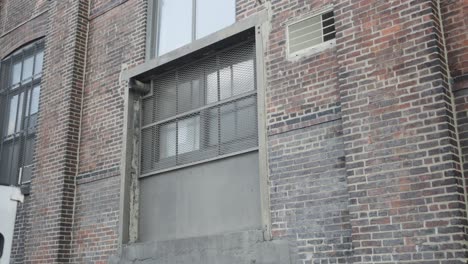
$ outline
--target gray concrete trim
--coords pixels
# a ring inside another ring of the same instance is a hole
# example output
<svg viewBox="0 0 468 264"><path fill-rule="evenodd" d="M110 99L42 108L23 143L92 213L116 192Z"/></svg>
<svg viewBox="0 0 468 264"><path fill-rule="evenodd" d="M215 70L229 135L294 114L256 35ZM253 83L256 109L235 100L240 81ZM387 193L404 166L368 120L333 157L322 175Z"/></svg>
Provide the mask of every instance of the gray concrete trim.
<svg viewBox="0 0 468 264"><path fill-rule="evenodd" d="M264 38L267 38L267 29L264 24L257 26L255 30L256 56L257 93L258 125L259 153L259 169L260 191L260 199L262 223L264 234L264 240L271 240L271 226L270 203L268 173L267 139L267 134L266 92L266 70L264 58Z"/></svg>
<svg viewBox="0 0 468 264"><path fill-rule="evenodd" d="M156 32L157 26L157 12L155 12L155 10L159 10L158 0L148 0L147 18L146 31L146 42L145 61L148 61L156 56L156 50L157 36Z"/></svg>
<svg viewBox="0 0 468 264"><path fill-rule="evenodd" d="M215 235L181 239L137 243L125 246L120 256L112 256L109 260L110 263L118 264L142 263L149 263L171 264L175 263L206 264L235 264L244 263L267 264L289 264L296 263L294 255L291 254L289 242L284 240L265 241L261 230L250 230L245 231Z"/></svg>
<svg viewBox="0 0 468 264"><path fill-rule="evenodd" d="M133 135L134 131L133 126L133 120L134 116L133 109L134 95L129 89L125 89L124 100L123 142L120 171L121 177L120 187L119 218L119 227L118 225L119 232L118 245L119 253L121 253L122 245L129 241L129 228L130 224L129 222L130 200L130 181L133 152Z"/></svg>
<svg viewBox="0 0 468 264"><path fill-rule="evenodd" d="M122 75L122 80L127 80L131 78L138 78L138 76L153 69L166 64L203 48L207 47L220 41L233 36L261 24L267 20L267 12L263 10L255 14L228 27L200 39L194 41L182 47L154 59L152 59L131 69L124 71Z"/></svg>
<svg viewBox="0 0 468 264"><path fill-rule="evenodd" d="M181 165L172 167L166 169L158 170L142 174L140 174L139 179L143 178L148 177L167 172L184 168L214 161L221 159L225 159L226 158L243 154L251 152L258 151L258 147L253 147L255 148L251 148L240 151L227 154L214 157L215 158L206 159L199 161Z"/></svg>

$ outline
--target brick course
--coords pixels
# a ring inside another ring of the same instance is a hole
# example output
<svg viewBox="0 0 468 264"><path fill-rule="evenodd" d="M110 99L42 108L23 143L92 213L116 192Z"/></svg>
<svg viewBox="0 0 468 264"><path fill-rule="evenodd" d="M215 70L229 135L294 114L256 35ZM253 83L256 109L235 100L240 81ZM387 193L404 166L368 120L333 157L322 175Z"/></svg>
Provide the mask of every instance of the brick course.
<svg viewBox="0 0 468 264"><path fill-rule="evenodd" d="M390 1L318 0L238 0L236 15L239 21L265 8L269 16L269 29L265 44L268 178L273 239L289 241L295 264L328 263L466 263L466 177L468 150L468 94L467 90L468 58L467 1L440 1L430 0L394 0ZM1 58L27 43L46 36L46 50L36 154L36 166L31 186L31 194L19 208L12 258L14 263L107 263L109 257L118 253L118 233L124 93L128 85L120 80L122 70L144 62L147 0L0 0L0 54ZM286 58L286 25L330 5L335 11L337 33L336 44L322 51L297 58Z"/></svg>

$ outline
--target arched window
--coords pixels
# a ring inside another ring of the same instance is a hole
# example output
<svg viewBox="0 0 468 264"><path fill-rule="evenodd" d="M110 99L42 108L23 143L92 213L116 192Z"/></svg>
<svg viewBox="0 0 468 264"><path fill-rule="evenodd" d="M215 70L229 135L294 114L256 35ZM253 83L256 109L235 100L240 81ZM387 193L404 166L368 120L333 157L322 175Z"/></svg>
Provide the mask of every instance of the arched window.
<svg viewBox="0 0 468 264"><path fill-rule="evenodd" d="M44 42L40 40L24 47L15 52L3 60L1 64L0 87L0 180L0 185L18 185L29 182L31 177L34 146L36 135L36 124L39 107L39 99L43 60L44 55Z"/></svg>

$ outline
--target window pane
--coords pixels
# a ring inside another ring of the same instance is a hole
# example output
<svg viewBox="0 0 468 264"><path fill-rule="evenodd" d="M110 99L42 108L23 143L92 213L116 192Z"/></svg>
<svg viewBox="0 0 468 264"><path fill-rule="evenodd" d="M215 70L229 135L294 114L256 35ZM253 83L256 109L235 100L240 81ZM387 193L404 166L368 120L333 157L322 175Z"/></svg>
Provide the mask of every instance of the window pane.
<svg viewBox="0 0 468 264"><path fill-rule="evenodd" d="M11 76L11 84L16 84L20 82L21 77L21 73L22 63L20 62L18 62L13 65Z"/></svg>
<svg viewBox="0 0 468 264"><path fill-rule="evenodd" d="M167 118L176 114L177 106L176 102L177 100L177 96L176 85L175 78L176 80L175 74L169 74L157 80L155 84L156 100L156 120L161 120Z"/></svg>
<svg viewBox="0 0 468 264"><path fill-rule="evenodd" d="M218 83L217 72L213 72L213 73L208 74L206 78L207 78L207 104L213 103L218 101Z"/></svg>
<svg viewBox="0 0 468 264"><path fill-rule="evenodd" d="M32 91L31 102L31 108L30 115L34 114L38 112L39 100L40 90L40 86L35 86Z"/></svg>
<svg viewBox="0 0 468 264"><path fill-rule="evenodd" d="M191 42L192 38L192 0L160 0L159 2L161 6L159 36L159 56L180 47Z"/></svg>
<svg viewBox="0 0 468 264"><path fill-rule="evenodd" d="M189 152L194 151L199 149L200 127L200 119L198 115L196 117L185 119L178 122L178 154L186 153Z"/></svg>
<svg viewBox="0 0 468 264"><path fill-rule="evenodd" d="M239 63L233 65L233 76L234 74L233 81L234 87L232 96L234 96L251 91L255 89L254 66L254 60L250 60Z"/></svg>
<svg viewBox="0 0 468 264"><path fill-rule="evenodd" d="M35 137L33 136L34 137L30 137L25 141L24 152L24 163L22 171L22 180L21 178L22 183L29 182L31 179L32 170L33 156L34 147L35 141Z"/></svg>
<svg viewBox="0 0 468 264"><path fill-rule="evenodd" d="M13 149L11 144L4 144L2 150L2 154L0 158L0 169L1 167L0 176L0 184L4 184L8 185L11 184L10 181L11 159L13 155Z"/></svg>
<svg viewBox="0 0 468 264"><path fill-rule="evenodd" d="M203 37L226 27L234 23L236 10L235 9L235 0L197 0L196 21L196 33L197 39Z"/></svg>
<svg viewBox="0 0 468 264"><path fill-rule="evenodd" d="M16 131L14 132L19 132L21 129L21 122L23 118L23 107L24 93L21 93L19 99L19 103L18 114L16 118Z"/></svg>
<svg viewBox="0 0 468 264"><path fill-rule="evenodd" d="M221 129L220 133L221 137L221 143L225 143L230 142L236 139L236 125L237 127L236 110L235 103L231 103L221 107Z"/></svg>
<svg viewBox="0 0 468 264"><path fill-rule="evenodd" d="M32 77L33 73L33 70L34 56L30 56L26 58L25 59L23 65L23 70L22 79L23 81L28 79L28 78Z"/></svg>
<svg viewBox="0 0 468 264"><path fill-rule="evenodd" d="M34 68L34 73L35 75L42 72L43 60L44 52L42 51L36 54L36 58Z"/></svg>
<svg viewBox="0 0 468 264"><path fill-rule="evenodd" d="M193 80L180 84L179 83L178 92L178 113L182 113L199 107L202 105L202 98L200 86L200 80Z"/></svg>
<svg viewBox="0 0 468 264"><path fill-rule="evenodd" d="M10 106L9 113L8 124L7 135L10 135L14 133L15 131L16 118L18 105L18 95L14 95L10 100Z"/></svg>
<svg viewBox="0 0 468 264"><path fill-rule="evenodd" d="M238 110L237 115L236 138L256 138L257 130L257 120L256 101L256 97L250 97L237 102Z"/></svg>
<svg viewBox="0 0 468 264"><path fill-rule="evenodd" d="M232 96L233 96L232 85L232 74L231 65L227 67L220 70L220 86L221 100L223 100Z"/></svg>
<svg viewBox="0 0 468 264"><path fill-rule="evenodd" d="M160 152L159 154L161 159L173 156L177 155L176 154L176 123L169 123L171 124L162 125L160 128L159 142L160 148Z"/></svg>
<svg viewBox="0 0 468 264"><path fill-rule="evenodd" d="M208 129L208 135L206 135L208 143L208 146L214 146L219 144L219 131L218 112L218 108L213 108L215 109L210 109L208 113L208 125L207 123Z"/></svg>

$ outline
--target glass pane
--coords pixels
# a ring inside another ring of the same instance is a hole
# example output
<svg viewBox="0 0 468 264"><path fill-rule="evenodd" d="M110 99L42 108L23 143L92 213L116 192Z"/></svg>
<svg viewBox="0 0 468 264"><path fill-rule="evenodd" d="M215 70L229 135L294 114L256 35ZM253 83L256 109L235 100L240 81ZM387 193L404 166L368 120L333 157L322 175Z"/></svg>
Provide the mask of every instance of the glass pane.
<svg viewBox="0 0 468 264"><path fill-rule="evenodd" d="M10 100L10 106L9 113L8 124L7 135L10 135L14 133L15 131L16 118L18 105L18 95L14 95Z"/></svg>
<svg viewBox="0 0 468 264"><path fill-rule="evenodd" d="M178 92L178 113L182 113L196 108L201 106L202 103L201 98L200 80L194 80L180 84L179 83Z"/></svg>
<svg viewBox="0 0 468 264"><path fill-rule="evenodd" d="M30 115L34 114L38 112L39 100L40 90L40 86L35 86L32 91L31 102L31 108Z"/></svg>
<svg viewBox="0 0 468 264"><path fill-rule="evenodd" d="M221 100L223 100L232 96L233 96L232 85L232 74L231 65L227 67L220 70L220 86Z"/></svg>
<svg viewBox="0 0 468 264"><path fill-rule="evenodd" d="M44 53L43 51L40 52L36 54L36 59L34 67L34 73L35 75L42 72L43 61Z"/></svg>
<svg viewBox="0 0 468 264"><path fill-rule="evenodd" d="M206 81L207 89L207 104L213 103L218 101L218 85L217 72L214 72L207 75L207 83Z"/></svg>
<svg viewBox="0 0 468 264"><path fill-rule="evenodd" d="M24 61L23 66L23 70L22 79L23 81L29 79L27 78L31 78L33 74L33 70L34 56L28 56Z"/></svg>
<svg viewBox="0 0 468 264"><path fill-rule="evenodd" d="M163 124L160 128L159 143L160 148L160 152L159 154L161 159L173 156L177 155L176 154L176 123L172 123L164 125Z"/></svg>
<svg viewBox="0 0 468 264"><path fill-rule="evenodd" d="M236 128L237 124L235 103L230 103L232 104L225 105L221 107L221 125L220 129L221 143L225 143L230 142L236 139Z"/></svg>
<svg viewBox="0 0 468 264"><path fill-rule="evenodd" d="M233 79L234 87L232 96L234 96L251 91L255 89L254 66L254 60L250 60L239 63L233 65L233 75L234 75Z"/></svg>
<svg viewBox="0 0 468 264"><path fill-rule="evenodd" d="M32 172L33 154L34 149L35 137L31 137L26 140L24 150L24 164L22 172L22 183L30 181Z"/></svg>
<svg viewBox="0 0 468 264"><path fill-rule="evenodd" d="M198 115L196 117L185 119L178 122L178 154L181 154L197 150L199 149L200 127L200 119Z"/></svg>
<svg viewBox="0 0 468 264"><path fill-rule="evenodd" d="M13 149L11 144L4 144L2 150L2 154L0 158L0 184L10 185L10 177L11 163L11 159L13 155Z"/></svg>
<svg viewBox="0 0 468 264"><path fill-rule="evenodd" d="M256 101L256 97L250 97L238 102L237 103L238 110L237 117L236 136L238 139L251 137L252 138L256 138L257 128L257 122Z"/></svg>
<svg viewBox="0 0 468 264"><path fill-rule="evenodd" d="M16 84L20 82L21 77L21 73L22 63L20 62L18 62L13 65L13 66L11 78L11 83L9 84Z"/></svg>
<svg viewBox="0 0 468 264"><path fill-rule="evenodd" d="M214 108L216 109L210 109L208 113L209 117L208 118L208 125L207 123L208 129L208 136L207 134L208 142L208 146L213 146L218 145L219 135L218 137L219 131L218 133L219 128L218 115L218 108Z"/></svg>
<svg viewBox="0 0 468 264"><path fill-rule="evenodd" d="M177 95L175 78L175 74L170 74L165 76L158 80L157 80L155 89L156 95L156 108L157 108L155 113L157 117L156 120L160 120L176 115L177 105L176 103L177 99Z"/></svg>
<svg viewBox="0 0 468 264"><path fill-rule="evenodd" d="M159 56L191 42L192 38L192 0L160 0L160 9L159 42Z"/></svg>
<svg viewBox="0 0 468 264"><path fill-rule="evenodd" d="M21 122L23 118L23 107L24 93L21 93L19 99L19 103L18 114L16 118L16 132L19 132L21 129Z"/></svg>
<svg viewBox="0 0 468 264"><path fill-rule="evenodd" d="M235 5L235 0L197 0L196 21L196 35L197 39L201 38L226 27L234 23L236 10Z"/></svg>

